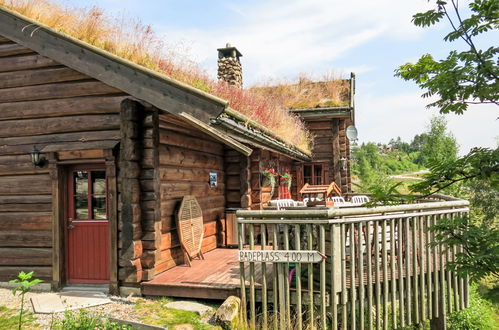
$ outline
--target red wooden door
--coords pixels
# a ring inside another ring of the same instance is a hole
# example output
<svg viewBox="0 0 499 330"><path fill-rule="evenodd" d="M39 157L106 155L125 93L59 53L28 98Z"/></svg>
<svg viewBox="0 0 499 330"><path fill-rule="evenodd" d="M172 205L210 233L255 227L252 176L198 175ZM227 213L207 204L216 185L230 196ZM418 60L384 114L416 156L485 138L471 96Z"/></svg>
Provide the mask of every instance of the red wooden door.
<svg viewBox="0 0 499 330"><path fill-rule="evenodd" d="M67 247L66 255L67 277L67 283L109 283L109 254L110 249L109 238L109 228L107 184L105 169L97 166L76 166L68 169L68 203L66 227Z"/></svg>

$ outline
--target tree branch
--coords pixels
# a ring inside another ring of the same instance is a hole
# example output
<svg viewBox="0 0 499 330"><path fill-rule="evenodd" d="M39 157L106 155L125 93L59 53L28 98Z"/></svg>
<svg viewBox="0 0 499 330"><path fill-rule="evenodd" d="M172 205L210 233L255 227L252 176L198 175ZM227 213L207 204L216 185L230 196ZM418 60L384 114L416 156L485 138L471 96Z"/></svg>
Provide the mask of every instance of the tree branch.
<svg viewBox="0 0 499 330"><path fill-rule="evenodd" d="M478 174L473 174L475 175L471 175L459 178L460 179L456 179L450 180L450 182L441 187L440 187L434 191L422 196L422 198L424 198L432 195L454 184L458 182L474 178L478 176Z"/></svg>
<svg viewBox="0 0 499 330"><path fill-rule="evenodd" d="M457 3L453 0L451 0L451 2L454 8L455 13L459 23L460 29L463 33L465 37L464 38L462 34L460 37L471 47L471 49L475 54L482 67L484 67L489 73L492 76L496 79L499 79L499 77L491 71L485 66L485 63L478 52L473 42L472 38L468 33L468 31L463 28L463 24L459 11ZM459 31L455 28L454 24L451 19L447 12L447 11L444 6L444 11L453 28L457 33Z"/></svg>

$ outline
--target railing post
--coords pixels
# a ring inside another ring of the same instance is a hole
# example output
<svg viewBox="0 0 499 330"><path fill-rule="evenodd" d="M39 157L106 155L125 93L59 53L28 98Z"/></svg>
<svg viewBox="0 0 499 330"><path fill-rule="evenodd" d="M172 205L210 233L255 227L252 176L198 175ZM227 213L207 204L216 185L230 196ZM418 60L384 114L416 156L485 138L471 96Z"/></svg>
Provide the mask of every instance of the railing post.
<svg viewBox="0 0 499 330"><path fill-rule="evenodd" d="M249 262L249 269L250 275L249 273L250 287L250 313L251 317L250 324L252 329L256 328L256 307L255 284L255 262ZM254 242L255 238L254 231L254 225L252 222L249 226L249 249L254 251Z"/></svg>
<svg viewBox="0 0 499 330"><path fill-rule="evenodd" d="M248 324L247 315L247 302L245 276L245 267L244 262L240 262L240 283L241 287L240 291L241 299L241 312L243 319L244 324ZM243 232L244 224L238 222L239 229L238 234L238 238L239 250L243 250L244 248L244 234Z"/></svg>
<svg viewBox="0 0 499 330"><path fill-rule="evenodd" d="M278 274L278 284L279 306L279 323L280 329L286 329L286 321L288 317L286 312L287 308L286 301L286 284L287 278L285 272L285 265L286 264L282 263L277 264Z"/></svg>
<svg viewBox="0 0 499 330"><path fill-rule="evenodd" d="M262 312L263 316L262 321L262 329L266 330L268 327L268 310L267 303L268 305L267 290L267 272L266 263L262 261L261 265L261 269L262 279L261 286L262 308ZM261 224L261 249L266 251L267 241L267 229L265 224Z"/></svg>
<svg viewBox="0 0 499 330"><path fill-rule="evenodd" d="M434 317L434 318L430 320L430 326L431 330L443 330L447 329L446 321L446 317L445 313L439 313L438 317ZM441 312L445 307L443 303L443 299L441 299L440 302L439 307L438 307Z"/></svg>
<svg viewBox="0 0 499 330"><path fill-rule="evenodd" d="M341 240L340 225L338 224L331 224L329 228L330 228L330 240L331 272L330 276L331 284L331 293L330 297L332 320L332 330L338 330L338 310L339 298L338 293L341 292L341 245L340 238Z"/></svg>
<svg viewBox="0 0 499 330"><path fill-rule="evenodd" d="M321 305L321 328L325 329L327 328L326 321L326 260L322 260L320 264L320 283ZM326 249L325 245L326 241L325 232L325 225L321 224L319 228L320 232L319 233L320 244L319 248L322 255L326 255Z"/></svg>

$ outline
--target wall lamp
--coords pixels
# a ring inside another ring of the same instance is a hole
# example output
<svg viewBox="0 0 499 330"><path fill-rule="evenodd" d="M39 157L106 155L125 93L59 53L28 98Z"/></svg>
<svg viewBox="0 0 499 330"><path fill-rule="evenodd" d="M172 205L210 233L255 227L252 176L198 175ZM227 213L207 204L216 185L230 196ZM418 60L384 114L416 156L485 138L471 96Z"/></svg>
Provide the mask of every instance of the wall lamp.
<svg viewBox="0 0 499 330"><path fill-rule="evenodd" d="M340 167L342 171L346 171L347 169L347 159L345 157L341 157L339 160L340 164Z"/></svg>
<svg viewBox="0 0 499 330"><path fill-rule="evenodd" d="M41 155L39 150L35 147L37 146L33 146L33 148L29 153L31 157L31 161L35 167L43 167L47 161L46 158Z"/></svg>

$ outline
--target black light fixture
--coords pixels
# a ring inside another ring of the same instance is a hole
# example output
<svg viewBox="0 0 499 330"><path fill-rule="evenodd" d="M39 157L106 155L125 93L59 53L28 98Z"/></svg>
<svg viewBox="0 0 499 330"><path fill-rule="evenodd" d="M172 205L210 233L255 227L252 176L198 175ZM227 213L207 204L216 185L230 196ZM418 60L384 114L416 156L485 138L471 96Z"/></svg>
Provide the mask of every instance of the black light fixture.
<svg viewBox="0 0 499 330"><path fill-rule="evenodd" d="M31 157L31 160L34 166L37 167L43 167L46 161L45 157L43 157L40 153L40 151L35 147L37 146L33 146L33 148L29 153Z"/></svg>

